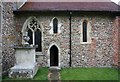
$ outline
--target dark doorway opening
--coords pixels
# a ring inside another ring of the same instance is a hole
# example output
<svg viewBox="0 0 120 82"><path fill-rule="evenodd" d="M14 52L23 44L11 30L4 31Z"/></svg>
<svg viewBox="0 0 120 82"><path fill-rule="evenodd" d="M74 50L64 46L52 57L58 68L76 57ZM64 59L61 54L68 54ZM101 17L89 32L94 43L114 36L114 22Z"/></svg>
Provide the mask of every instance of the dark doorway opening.
<svg viewBox="0 0 120 82"><path fill-rule="evenodd" d="M50 49L50 66L58 66L58 49L54 44Z"/></svg>

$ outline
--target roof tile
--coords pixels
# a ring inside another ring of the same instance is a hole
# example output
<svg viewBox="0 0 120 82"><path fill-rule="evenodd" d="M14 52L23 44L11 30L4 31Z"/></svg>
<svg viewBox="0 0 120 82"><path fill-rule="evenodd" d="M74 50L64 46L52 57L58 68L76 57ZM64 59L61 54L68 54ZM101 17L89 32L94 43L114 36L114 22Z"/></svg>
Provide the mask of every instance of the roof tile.
<svg viewBox="0 0 120 82"><path fill-rule="evenodd" d="M119 7L118 9L119 6L113 2L26 2L21 8L16 11L67 11L65 10L72 11L119 11Z"/></svg>

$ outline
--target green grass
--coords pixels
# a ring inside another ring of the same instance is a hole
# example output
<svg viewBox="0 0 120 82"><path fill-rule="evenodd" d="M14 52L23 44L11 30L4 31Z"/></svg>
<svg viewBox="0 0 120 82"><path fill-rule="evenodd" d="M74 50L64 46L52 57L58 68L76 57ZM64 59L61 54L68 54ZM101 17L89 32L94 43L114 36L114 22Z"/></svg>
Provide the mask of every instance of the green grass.
<svg viewBox="0 0 120 82"><path fill-rule="evenodd" d="M61 80L118 80L118 70L113 68L64 68L66 69L62 69L61 72Z"/></svg>
<svg viewBox="0 0 120 82"><path fill-rule="evenodd" d="M61 77L61 80L118 80L118 70L113 68L65 68L61 69L60 73ZM31 80L48 80L47 78L48 72L48 68L40 68L34 78L32 79ZM7 77L3 77L3 80L23 80L23 79L14 79L16 78L12 79L11 79L6 76ZM29 80L31 79L27 79L28 80ZM25 80L26 80L25 78L24 81ZM119 72L120 74L120 71ZM120 78L119 79L120 81Z"/></svg>
<svg viewBox="0 0 120 82"><path fill-rule="evenodd" d="M34 80L48 80L47 76L48 74L48 68L40 68L34 78Z"/></svg>

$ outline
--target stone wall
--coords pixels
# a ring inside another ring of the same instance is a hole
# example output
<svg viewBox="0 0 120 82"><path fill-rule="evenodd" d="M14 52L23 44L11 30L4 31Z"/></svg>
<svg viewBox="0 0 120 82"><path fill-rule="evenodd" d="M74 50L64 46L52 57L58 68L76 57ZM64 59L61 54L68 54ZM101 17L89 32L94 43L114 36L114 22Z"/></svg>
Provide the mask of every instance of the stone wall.
<svg viewBox="0 0 120 82"><path fill-rule="evenodd" d="M103 15L107 13L100 14L98 13L96 14L74 14L73 13L71 23L72 21L72 58L72 67L110 67L115 63L113 59L115 54L117 54L116 50L118 50L118 41L117 36L118 30L115 25L116 25L114 21L115 21L116 18L110 14L106 15ZM38 13L32 13L30 14L24 13L24 16L22 15L23 13L19 14L16 14L16 18L15 16L16 22L14 23L18 24L14 27L16 27L16 32L17 44L21 45L22 37L21 39L22 34L21 31L24 23L30 16L34 16L39 20L42 25L43 29L43 37L42 44L43 46L42 55L36 55L37 59L36 59L40 66L49 66L50 58L49 49L52 44L57 44L57 45L60 50L59 52L60 56L59 55L60 59L60 67L69 67L69 16L65 13L57 14L53 14L55 15L48 13L44 14ZM91 29L91 33L90 35L91 39L91 43L87 44L82 44L80 43L81 27L81 23L84 19L89 21L92 28ZM57 17L60 21L62 25L61 29L62 29L61 33L59 34L49 34L51 20L55 17ZM114 39L115 38L117 39Z"/></svg>
<svg viewBox="0 0 120 82"><path fill-rule="evenodd" d="M118 47L118 65L120 69L120 36L118 36L118 44L119 42ZM118 35L120 35L120 16L116 17L118 18L118 22L117 20L118 26ZM119 8L120 11L120 1L118 2Z"/></svg>
<svg viewBox="0 0 120 82"><path fill-rule="evenodd" d="M113 31L113 41L114 53L114 57L113 55L114 61L114 66L116 67L120 67L120 35L119 37L120 33L120 27L119 29L120 25L120 16L117 16L115 22L114 20L114 25L115 27Z"/></svg>
<svg viewBox="0 0 120 82"><path fill-rule="evenodd" d="M40 64L38 65L42 67L49 66L50 59L50 55L49 50L52 45L56 45L58 47L59 53L59 66L62 67L69 67L69 51L70 53L69 46L69 16L67 13L55 12L43 13L39 12L31 13L24 13L24 12L17 14L13 14L13 4L15 3L3 3L2 20L2 28L0 31L0 41L0 52L2 52L2 63L3 73L4 73L10 69L15 63L14 50L14 46L17 45L21 45L22 41L22 34L21 32L23 25L27 19L31 16L35 16L40 22L42 26L41 28L43 29L42 33L43 37L42 42L42 53L38 55L36 55L36 61ZM113 65L118 65L118 60L119 62L118 56L120 52L118 51L119 49L120 42L118 42L120 39L118 36L120 33L119 29L120 25L120 17L115 17L110 14L102 14L97 13L93 14L89 14L83 13L85 14L74 14L73 13L71 22L72 24L72 52L72 67L110 67ZM84 19L89 21L91 25L91 36L90 34L91 39L91 43L87 44L82 44L80 43L81 29L81 23ZM49 32L51 28L50 24L52 19L55 17L57 17L62 25L61 28L61 33L59 34L50 34Z"/></svg>
<svg viewBox="0 0 120 82"><path fill-rule="evenodd" d="M9 69L9 68L13 66L15 62L14 53L14 46L16 42L16 39L14 31L15 32L14 22L13 7L13 3L12 2L8 2L7 4L7 2L3 2L2 18L2 65L3 71L2 71L4 75Z"/></svg>
<svg viewBox="0 0 120 82"><path fill-rule="evenodd" d="M55 15L53 16L52 14L48 15L47 14L45 15L34 14L28 15L29 14L24 14L24 16L23 16L19 14L20 15L16 15L16 25L17 23L16 27L17 33L16 31L17 35L16 33L17 36L15 37L19 38L17 40L18 45L21 45L22 37L21 39L22 34L21 31L24 23L30 16L34 16L38 19L41 24L43 28L41 29L43 29L42 34L43 32L42 37L43 35L42 40L42 53L41 55L37 55L36 58L36 59L39 64L39 66L49 66L49 62L48 62L50 59L50 55L49 50L51 45L52 48L52 45L56 45L60 50L59 51L59 55L60 53L59 58L60 58L59 61L61 67L68 67L69 65L69 56L68 58L69 54L68 55L69 51L69 21L68 17L59 15ZM51 22L54 17L57 17L58 19L62 24L61 30L62 29L60 34L50 34L50 32L49 32L51 28L50 25Z"/></svg>
<svg viewBox="0 0 120 82"><path fill-rule="evenodd" d="M114 23L115 17L113 17L110 15L106 16L103 14L99 15L98 13L98 16L94 14L95 15L85 15L77 17L78 16L74 16L72 20L72 42L73 40L72 45L72 66L75 67L111 67L114 63L113 59L113 55L115 54L114 50L115 50L113 40L114 40L118 41L116 36L116 39L112 38L116 35L113 35L117 33L112 31L116 30L117 30L115 26L113 25ZM90 22L91 26L92 26L91 31L91 33L89 37L91 37L91 43L83 44L80 43L80 36L81 34L80 27L79 27L81 23L80 22L85 19ZM116 43L115 45L117 45Z"/></svg>
<svg viewBox="0 0 120 82"><path fill-rule="evenodd" d="M2 13L1 15L2 8L2 4L0 0L0 80L1 82L2 70L2 36L1 29L2 25L1 25Z"/></svg>

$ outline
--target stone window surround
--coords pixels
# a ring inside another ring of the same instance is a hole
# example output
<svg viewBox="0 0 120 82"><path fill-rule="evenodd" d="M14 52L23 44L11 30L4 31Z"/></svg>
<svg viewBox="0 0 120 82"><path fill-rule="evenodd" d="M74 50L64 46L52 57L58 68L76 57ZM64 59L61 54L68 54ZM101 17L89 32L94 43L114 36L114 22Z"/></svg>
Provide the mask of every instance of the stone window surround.
<svg viewBox="0 0 120 82"><path fill-rule="evenodd" d="M49 47L47 53L48 61L47 59L48 63L48 67L50 67L50 50L53 45L55 45L58 49L58 67L60 67L60 51L61 53L60 48L56 43L52 43Z"/></svg>
<svg viewBox="0 0 120 82"><path fill-rule="evenodd" d="M53 17L51 21L49 26L51 27L49 31L50 34L60 34L61 32L61 28L62 24L58 18L59 17ZM53 30L53 20L56 18L58 21L58 33L54 33Z"/></svg>
<svg viewBox="0 0 120 82"><path fill-rule="evenodd" d="M88 19L82 19L82 21L80 23L80 33L81 31L80 38L80 43L83 44L90 44L91 42L91 30L92 27L89 20L88 22ZM87 21L87 42L83 42L83 22L86 21Z"/></svg>
<svg viewBox="0 0 120 82"><path fill-rule="evenodd" d="M24 42L23 37L26 31L27 26L29 22L29 21L33 20L33 19L37 21L40 26L40 29L39 29L41 32L42 37L41 35L42 39L42 44L41 45L43 50L43 27L41 23L39 21L35 16L32 16L28 18L27 19L23 25L22 32L21 30L22 34L22 44L24 44ZM42 53L40 52L36 52L36 55L40 55ZM35 42L33 39L33 43ZM34 36L34 35L33 34L33 36ZM33 45L34 45L35 44L33 44ZM41 51L42 51L42 50L41 49Z"/></svg>

